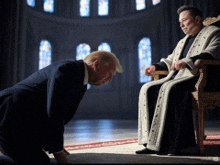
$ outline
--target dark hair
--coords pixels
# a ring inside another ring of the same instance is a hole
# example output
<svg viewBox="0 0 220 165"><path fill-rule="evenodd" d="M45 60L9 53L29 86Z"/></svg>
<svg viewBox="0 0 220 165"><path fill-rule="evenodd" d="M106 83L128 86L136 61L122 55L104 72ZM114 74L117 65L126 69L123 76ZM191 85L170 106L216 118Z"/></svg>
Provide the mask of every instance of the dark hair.
<svg viewBox="0 0 220 165"><path fill-rule="evenodd" d="M179 14L182 12L187 10L190 11L190 15L194 18L197 16L200 16L202 19L202 12L197 8L193 6L189 6L183 5L185 6L181 6L177 11L178 15Z"/></svg>

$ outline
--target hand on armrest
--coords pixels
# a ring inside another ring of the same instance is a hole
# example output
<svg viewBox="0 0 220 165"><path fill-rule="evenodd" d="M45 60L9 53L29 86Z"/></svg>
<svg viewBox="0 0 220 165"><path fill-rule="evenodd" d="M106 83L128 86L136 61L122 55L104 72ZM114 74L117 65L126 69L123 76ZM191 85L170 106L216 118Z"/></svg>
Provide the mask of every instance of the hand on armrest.
<svg viewBox="0 0 220 165"><path fill-rule="evenodd" d="M168 71L164 70L156 70L156 66L154 65L152 65L152 66L145 68L145 75L149 76L154 77L154 80L158 80L161 74L162 75L168 75Z"/></svg>
<svg viewBox="0 0 220 165"><path fill-rule="evenodd" d="M151 72L150 76L155 78L153 79L156 80L160 79L160 76L163 75L168 75L169 72L165 70L156 70L158 71Z"/></svg>

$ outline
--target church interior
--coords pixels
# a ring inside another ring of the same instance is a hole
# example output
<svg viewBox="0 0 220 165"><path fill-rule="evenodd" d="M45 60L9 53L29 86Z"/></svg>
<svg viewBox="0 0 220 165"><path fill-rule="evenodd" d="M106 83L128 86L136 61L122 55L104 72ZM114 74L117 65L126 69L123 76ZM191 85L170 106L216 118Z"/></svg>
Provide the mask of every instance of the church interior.
<svg viewBox="0 0 220 165"><path fill-rule="evenodd" d="M166 57L171 54L177 43L184 35L180 27L178 18L177 9L183 5L192 5L199 8L203 13L203 19L210 17L216 17L219 15L220 1L216 0L142 0L81 0L11 0L0 2L0 16L1 20L0 27L1 45L0 54L0 90L10 87L26 78L34 72L53 62L66 59L79 59L91 52L102 49L106 49L114 53L120 61L123 67L123 73L116 74L111 82L104 86L98 88L90 85L73 119L72 126L86 127L90 126L96 134L98 127L104 132L98 141L137 137L138 103L139 92L143 84L153 79L143 74L144 67L159 62L161 58ZM207 112L207 120L213 121L220 120L220 112L218 108L211 112ZM109 129L119 129L124 127L124 131L120 132L116 135L110 137L104 136L110 132ZM76 143L84 142L81 133ZM97 140L97 134L93 138L89 142ZM77 139L73 132L72 137ZM67 140L71 138L66 136Z"/></svg>
<svg viewBox="0 0 220 165"><path fill-rule="evenodd" d="M99 15L98 10L98 0L89 0L89 16L80 16L80 1L72 0L61 1L57 0L53 0L53 11L44 11L44 0L36 0L34 6L29 5L27 0L17 0L13 1L1 2L1 51L0 61L1 73L0 89L2 90L13 85L29 76L32 73L40 69L39 65L40 43L44 41L50 44L50 62L66 59L77 59L77 52L80 45L84 45L85 50L84 53L98 50L98 48L102 43L106 43L111 51L118 57L123 67L124 72L121 74L116 74L112 81L106 85L99 88L90 86L85 95L75 116L76 119L137 119L138 113L138 97L141 86L152 79L143 75L143 68L148 64L159 62L160 59L172 53L177 43L184 35L179 25L177 10L181 5L194 5L202 10L205 18L218 16L220 3L216 0L204 0L200 1L192 0L164 0L158 1L150 0L146 0L143 9L137 9L137 5L135 0L110 0L108 3L108 13L104 15ZM145 51L150 60L146 62L144 67L142 63L145 59L141 57L144 48L140 48L141 44L144 39L148 41Z"/></svg>

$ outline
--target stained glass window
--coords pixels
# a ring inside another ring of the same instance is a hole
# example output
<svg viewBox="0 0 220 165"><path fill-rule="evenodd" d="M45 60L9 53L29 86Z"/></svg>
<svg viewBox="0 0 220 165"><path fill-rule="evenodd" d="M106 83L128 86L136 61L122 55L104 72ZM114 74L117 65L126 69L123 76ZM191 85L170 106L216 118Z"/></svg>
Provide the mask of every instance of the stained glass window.
<svg viewBox="0 0 220 165"><path fill-rule="evenodd" d="M105 42L103 42L99 45L98 50L103 50L111 52L111 48L109 44Z"/></svg>
<svg viewBox="0 0 220 165"><path fill-rule="evenodd" d="M105 16L109 14L109 0L99 0L98 3L98 12L99 16Z"/></svg>
<svg viewBox="0 0 220 165"><path fill-rule="evenodd" d="M149 38L144 37L139 43L138 48L139 65L139 79L140 83L143 83L151 80L151 77L150 76L146 76L144 73L144 69L149 66L151 65L151 60L152 56L151 51L151 42Z"/></svg>
<svg viewBox="0 0 220 165"><path fill-rule="evenodd" d="M90 14L90 0L80 0L80 16L84 17L88 17Z"/></svg>
<svg viewBox="0 0 220 165"><path fill-rule="evenodd" d="M80 43L77 47L77 48L76 52L77 50L76 55L76 60L80 60L85 58L84 57L90 53L91 53L91 49L89 45L84 43L81 44ZM87 89L91 88L90 87L90 86L88 83Z"/></svg>
<svg viewBox="0 0 220 165"><path fill-rule="evenodd" d="M161 0L152 0L153 4L154 5L158 5L156 4L160 3Z"/></svg>
<svg viewBox="0 0 220 165"><path fill-rule="evenodd" d="M52 49L51 44L50 42L46 40L42 40L40 43L39 59L39 69L41 69L51 64Z"/></svg>
<svg viewBox="0 0 220 165"><path fill-rule="evenodd" d="M146 8L145 0L136 0L136 10L141 10Z"/></svg>
<svg viewBox="0 0 220 165"><path fill-rule="evenodd" d="M76 59L78 60L81 59L85 59L83 58L91 52L91 49L89 45L84 43L80 44L77 46L77 48Z"/></svg>
<svg viewBox="0 0 220 165"><path fill-rule="evenodd" d="M35 0L27 0L27 4L32 7L36 6L35 5Z"/></svg>
<svg viewBox="0 0 220 165"><path fill-rule="evenodd" d="M54 11L54 0L44 0L44 11L47 12L53 13Z"/></svg>

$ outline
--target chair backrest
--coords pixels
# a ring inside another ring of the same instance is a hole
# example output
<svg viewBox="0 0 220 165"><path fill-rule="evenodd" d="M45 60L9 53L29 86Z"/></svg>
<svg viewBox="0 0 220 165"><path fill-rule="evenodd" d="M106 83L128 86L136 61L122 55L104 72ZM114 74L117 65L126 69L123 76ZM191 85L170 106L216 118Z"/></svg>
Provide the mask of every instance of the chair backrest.
<svg viewBox="0 0 220 165"><path fill-rule="evenodd" d="M208 17L203 21L203 25L205 26L214 25L220 27L220 15L217 17Z"/></svg>

